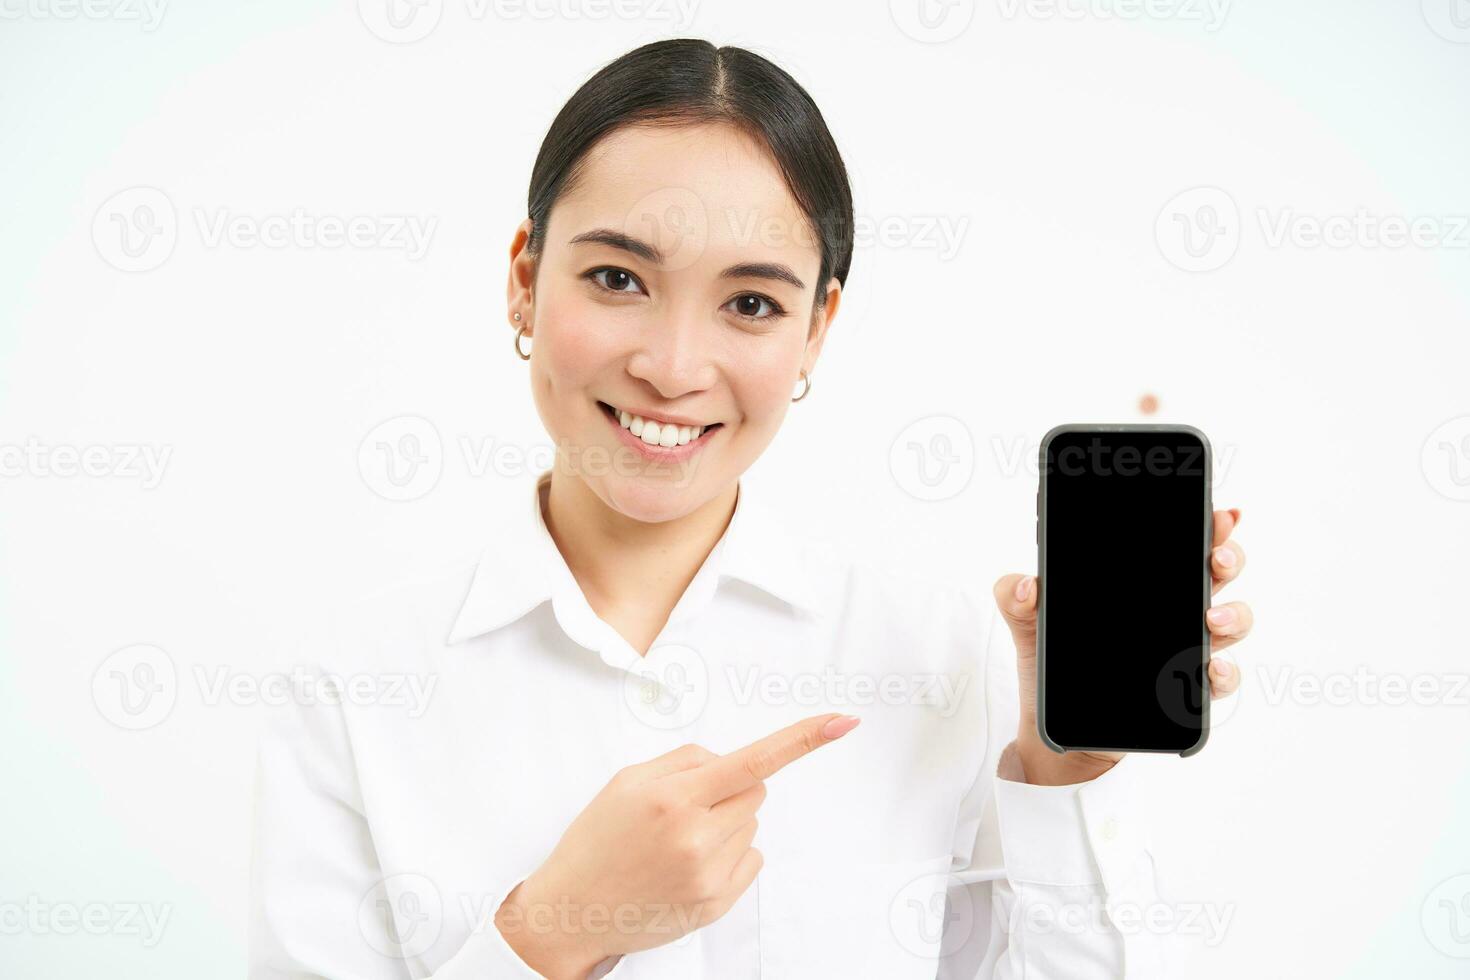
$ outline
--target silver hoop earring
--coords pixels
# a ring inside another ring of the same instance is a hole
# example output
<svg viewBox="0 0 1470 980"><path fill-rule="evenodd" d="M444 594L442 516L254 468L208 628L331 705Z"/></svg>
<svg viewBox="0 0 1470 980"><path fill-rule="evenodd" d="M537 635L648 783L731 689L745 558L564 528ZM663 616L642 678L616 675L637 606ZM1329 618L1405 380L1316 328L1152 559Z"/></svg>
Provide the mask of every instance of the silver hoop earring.
<svg viewBox="0 0 1470 980"><path fill-rule="evenodd" d="M804 384L802 394L790 400L794 403L804 399L810 391L812 386L809 378L805 370L801 370L801 379Z"/></svg>
<svg viewBox="0 0 1470 980"><path fill-rule="evenodd" d="M523 324L516 332L514 343L516 354L523 360L529 360L532 354L522 351L521 344L521 338L527 327ZM519 318L519 314L516 314L517 318Z"/></svg>

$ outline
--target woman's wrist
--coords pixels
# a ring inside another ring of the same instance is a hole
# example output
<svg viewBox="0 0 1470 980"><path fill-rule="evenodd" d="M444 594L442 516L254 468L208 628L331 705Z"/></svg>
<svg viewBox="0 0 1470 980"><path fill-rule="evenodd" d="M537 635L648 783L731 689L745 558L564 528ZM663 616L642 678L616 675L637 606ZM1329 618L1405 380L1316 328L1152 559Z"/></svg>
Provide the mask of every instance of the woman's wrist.
<svg viewBox="0 0 1470 980"><path fill-rule="evenodd" d="M608 954L588 946L586 938L566 934L559 927L554 905L538 898L533 875L520 883L505 898L495 915L495 926L510 947L525 964L549 980L583 980Z"/></svg>

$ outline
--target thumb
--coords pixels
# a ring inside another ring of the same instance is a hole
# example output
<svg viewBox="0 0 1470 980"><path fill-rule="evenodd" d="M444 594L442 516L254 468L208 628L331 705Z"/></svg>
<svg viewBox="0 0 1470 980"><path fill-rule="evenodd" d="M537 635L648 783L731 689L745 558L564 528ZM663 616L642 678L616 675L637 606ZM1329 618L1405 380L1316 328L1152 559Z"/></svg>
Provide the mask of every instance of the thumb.
<svg viewBox="0 0 1470 980"><path fill-rule="evenodd" d="M1037 582L1034 575L1010 574L999 579L994 586L994 596L998 609L1010 628L1018 655L1022 657L1035 656L1037 619Z"/></svg>

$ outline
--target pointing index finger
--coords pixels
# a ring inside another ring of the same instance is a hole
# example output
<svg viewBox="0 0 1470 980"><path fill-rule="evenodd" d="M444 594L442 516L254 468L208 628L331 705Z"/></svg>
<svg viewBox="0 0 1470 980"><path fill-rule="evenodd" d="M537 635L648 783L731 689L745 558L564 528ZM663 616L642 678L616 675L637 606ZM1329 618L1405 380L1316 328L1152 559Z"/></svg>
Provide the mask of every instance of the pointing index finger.
<svg viewBox="0 0 1470 980"><path fill-rule="evenodd" d="M827 714L806 719L758 740L742 748L713 760L688 774L695 782L695 794L705 805L711 805L743 791L773 775L789 764L852 730L860 721L855 715Z"/></svg>

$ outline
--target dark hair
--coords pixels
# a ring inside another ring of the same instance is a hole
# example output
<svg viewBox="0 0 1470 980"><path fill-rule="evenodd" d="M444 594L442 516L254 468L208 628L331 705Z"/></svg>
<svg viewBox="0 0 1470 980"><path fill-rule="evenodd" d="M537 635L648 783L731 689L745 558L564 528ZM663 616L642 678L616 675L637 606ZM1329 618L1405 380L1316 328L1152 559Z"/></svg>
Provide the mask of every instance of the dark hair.
<svg viewBox="0 0 1470 980"><path fill-rule="evenodd" d="M600 139L619 127L640 123L729 122L764 145L776 161L794 198L814 229L821 247L821 265L815 294L818 307L826 301L825 284L834 276L845 286L853 249L854 221L851 192L845 165L818 108L806 91L783 69L748 50L730 46L718 47L702 39L670 39L651 43L626 53L597 72L576 91L558 113L542 143L532 171L527 211L534 224L527 247L533 257L542 249L548 216L555 201L575 183L586 155Z"/></svg>

